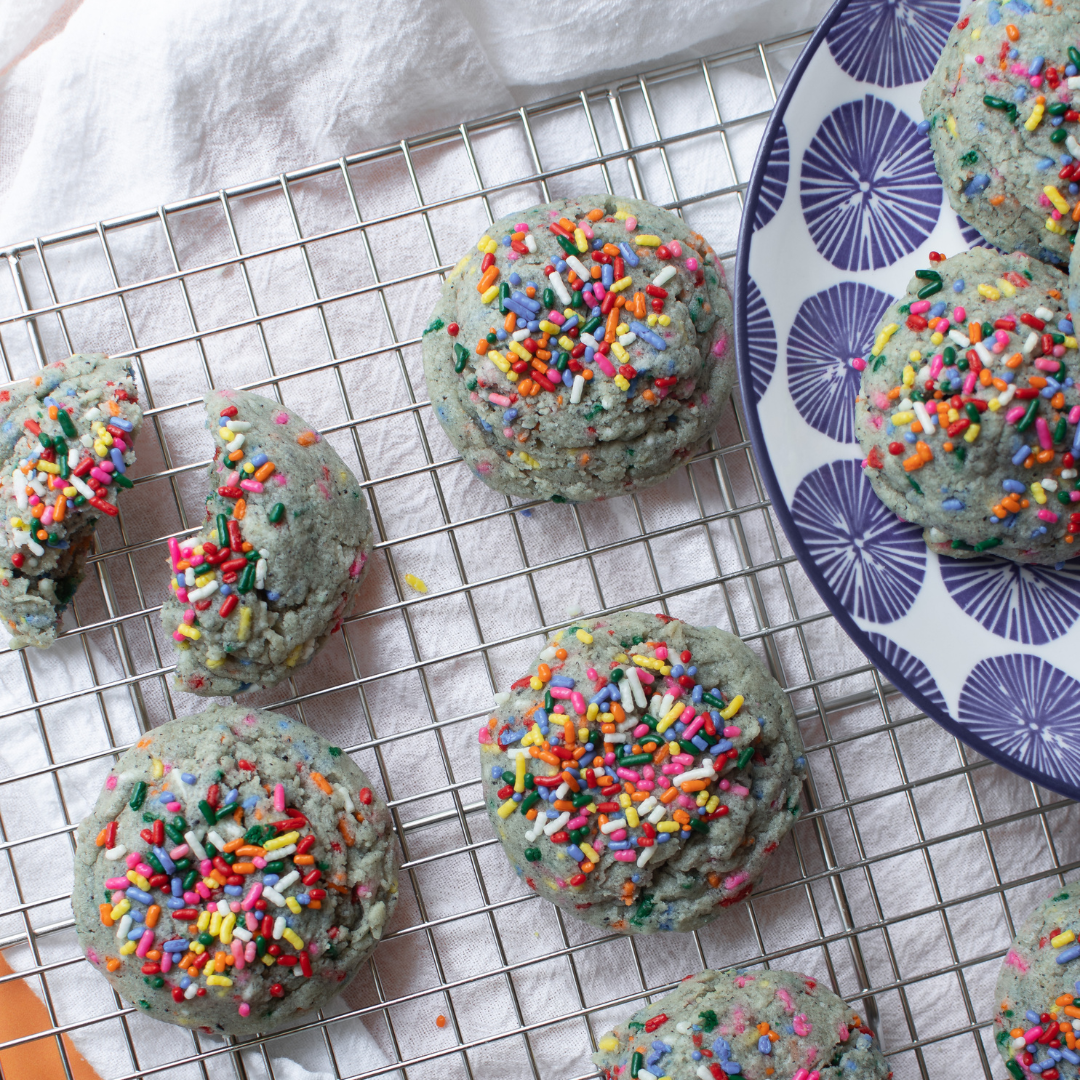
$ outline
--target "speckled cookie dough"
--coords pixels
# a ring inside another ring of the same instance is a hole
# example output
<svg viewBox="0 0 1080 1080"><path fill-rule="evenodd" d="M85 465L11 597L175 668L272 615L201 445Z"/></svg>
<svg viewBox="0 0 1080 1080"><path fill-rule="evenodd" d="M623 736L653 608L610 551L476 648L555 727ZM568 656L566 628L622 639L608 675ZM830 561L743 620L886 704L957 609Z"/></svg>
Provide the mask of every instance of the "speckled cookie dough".
<svg viewBox="0 0 1080 1080"><path fill-rule="evenodd" d="M201 714L177 719L149 732L121 757L108 776L93 813L79 825L72 904L78 936L86 956L122 996L156 1019L218 1033L241 1034L270 1030L322 1006L346 986L379 941L397 900L397 864L388 809L350 758L305 726L279 714L215 705Z"/></svg>
<svg viewBox="0 0 1080 1080"><path fill-rule="evenodd" d="M162 607L162 624L178 644L177 685L188 692L210 696L230 695L277 683L307 662L354 609L374 536L365 499L356 480L335 451L303 419L271 399L239 390L212 391L206 398L207 422L214 432L214 459L210 468L205 524L197 535L181 544L171 539L172 594Z"/></svg>
<svg viewBox="0 0 1080 1080"><path fill-rule="evenodd" d="M1080 199L1080 143L1077 136L1078 113L1074 101L1080 57L1080 6L1073 0L1057 5L998 4L997 0L975 0L954 27L942 55L920 98L937 166L954 210L993 244L1006 251L1021 250L1037 258L1062 265L1068 262Z"/></svg>
<svg viewBox="0 0 1080 1080"><path fill-rule="evenodd" d="M786 695L740 639L718 628L698 628L665 616L629 612L580 622L557 634L530 672L497 697L498 711L480 730L482 775L489 816L516 872L538 894L586 922L626 933L693 930L718 916L722 909L747 897L764 872L765 862L795 822L806 764L800 735Z"/></svg>
<svg viewBox="0 0 1080 1080"><path fill-rule="evenodd" d="M1080 889L1070 884L1042 902L1025 922L1004 958L996 987L995 1040L1011 1077L1027 1080L1039 1075L1046 1080L1075 1080L1080 1074L1080 963Z"/></svg>
<svg viewBox="0 0 1080 1080"><path fill-rule="evenodd" d="M1080 455L1080 397L1073 382L1080 367L1080 356L1063 293L1067 282L1062 272L1019 253L1007 256L987 249L975 249L917 271L904 296L887 311L870 355L851 361L862 370L860 395L856 403L856 432L867 459L862 463L876 493L899 517L923 527L928 547L941 554L966 558L985 551L1021 563L1054 564L1079 554L1072 540L1080 529L1080 493L1075 462Z"/></svg>
<svg viewBox="0 0 1080 1080"><path fill-rule="evenodd" d="M132 444L143 419L129 361L93 354L79 354L45 367L39 375L0 391L0 508L3 523L0 532L0 616L11 633L10 648L49 647L55 640L61 617L83 577L96 523L102 515L116 516L118 489L133 486L125 473L135 460Z"/></svg>
<svg viewBox="0 0 1080 1080"><path fill-rule="evenodd" d="M752 1080L885 1080L892 1075L874 1037L854 1010L833 992L805 975L777 970L705 970L684 980L673 992L636 1012L629 1020L601 1038L593 1058L606 1080L726 1080L731 1076Z"/></svg>
<svg viewBox="0 0 1080 1080"><path fill-rule="evenodd" d="M596 195L544 204L499 220L448 276L423 341L424 374L435 413L470 469L493 489L516 497L579 501L628 493L662 480L686 460L711 434L736 382L732 306L721 265L710 246L673 214L645 202L624 197Z"/></svg>

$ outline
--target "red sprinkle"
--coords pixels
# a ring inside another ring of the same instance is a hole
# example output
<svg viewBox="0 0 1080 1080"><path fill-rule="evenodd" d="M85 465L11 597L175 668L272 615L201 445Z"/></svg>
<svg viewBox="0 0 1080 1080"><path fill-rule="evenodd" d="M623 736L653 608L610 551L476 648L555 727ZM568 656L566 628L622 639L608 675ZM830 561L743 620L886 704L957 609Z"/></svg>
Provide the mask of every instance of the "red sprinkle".
<svg viewBox="0 0 1080 1080"><path fill-rule="evenodd" d="M225 618L235 609L238 604L238 596L234 593L232 593L224 599L219 609L218 613L220 617Z"/></svg>

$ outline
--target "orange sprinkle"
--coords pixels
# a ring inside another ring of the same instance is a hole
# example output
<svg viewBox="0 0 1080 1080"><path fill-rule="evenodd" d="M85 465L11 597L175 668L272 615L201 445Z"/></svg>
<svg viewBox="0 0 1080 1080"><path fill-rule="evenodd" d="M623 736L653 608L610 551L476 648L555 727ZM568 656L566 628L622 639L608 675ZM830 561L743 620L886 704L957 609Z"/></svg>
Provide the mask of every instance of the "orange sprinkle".
<svg viewBox="0 0 1080 1080"><path fill-rule="evenodd" d="M531 285L526 287L525 292L530 299L535 298L536 292L536 287Z"/></svg>
<svg viewBox="0 0 1080 1080"><path fill-rule="evenodd" d="M1065 401L1063 393L1059 391L1051 398L1051 404L1052 408L1060 410L1064 409Z"/></svg>
<svg viewBox="0 0 1080 1080"><path fill-rule="evenodd" d="M441 1029L447 1025L447 1019L445 1016L440 1014L436 1019L436 1026Z"/></svg>
<svg viewBox="0 0 1080 1080"><path fill-rule="evenodd" d="M240 498L235 503L233 511L233 517L237 520L242 520L246 514L246 499Z"/></svg>
<svg viewBox="0 0 1080 1080"><path fill-rule="evenodd" d="M149 928L155 927L158 921L161 911L160 905L152 904L147 909L145 916L145 925Z"/></svg>
<svg viewBox="0 0 1080 1080"><path fill-rule="evenodd" d="M276 468L275 463L269 461L257 469L253 475L253 478L260 483L265 481L272 475Z"/></svg>
<svg viewBox="0 0 1080 1080"><path fill-rule="evenodd" d="M954 446L951 441L947 441L943 443L943 448L945 452L950 453L954 450Z"/></svg>
<svg viewBox="0 0 1080 1080"><path fill-rule="evenodd" d="M1005 362L1006 366L1011 369L1015 369L1021 365L1023 361L1023 357L1021 353L1018 352L1009 357Z"/></svg>
<svg viewBox="0 0 1080 1080"><path fill-rule="evenodd" d="M682 791L688 794L706 789L711 781L704 780L690 781L685 782L680 785Z"/></svg>
<svg viewBox="0 0 1080 1080"><path fill-rule="evenodd" d="M312 780L326 795L332 795L333 790L331 786L320 773L313 771L309 774Z"/></svg>
<svg viewBox="0 0 1080 1080"><path fill-rule="evenodd" d="M1032 375L1028 377L1029 385L1037 389L1042 389L1047 385L1047 381L1044 377Z"/></svg>
<svg viewBox="0 0 1080 1080"><path fill-rule="evenodd" d="M97 835L95 841L96 846L101 847L105 845L106 841L106 830L104 827Z"/></svg>
<svg viewBox="0 0 1080 1080"><path fill-rule="evenodd" d="M239 449L229 454L228 458L231 462L235 462L239 461L243 458L245 453L243 449Z"/></svg>
<svg viewBox="0 0 1080 1080"><path fill-rule="evenodd" d="M313 855L308 854L300 855L295 853L292 857L293 862L298 865L313 865L315 860ZM236 866L242 864L234 864L234 868Z"/></svg>
<svg viewBox="0 0 1080 1080"><path fill-rule="evenodd" d="M909 457L904 460L903 465L904 470L908 472L915 471L923 467L924 462L917 454Z"/></svg>
<svg viewBox="0 0 1080 1080"><path fill-rule="evenodd" d="M597 265L593 265L590 269L591 277L595 280L599 280L602 275L601 267Z"/></svg>
<svg viewBox="0 0 1080 1080"><path fill-rule="evenodd" d="M299 445L306 446L312 445L318 441L318 437L313 431L305 430L298 435L296 440Z"/></svg>
<svg viewBox="0 0 1080 1080"><path fill-rule="evenodd" d="M240 875L245 875L254 873L256 868L254 863L250 862L238 862L232 863L232 873Z"/></svg>
<svg viewBox="0 0 1080 1080"><path fill-rule="evenodd" d="M979 381L982 386L987 387L991 385L993 377L989 369L984 367L981 370L979 374Z"/></svg>
<svg viewBox="0 0 1080 1080"><path fill-rule="evenodd" d="M109 972L115 972L120 966L120 959L113 957L106 958L106 967Z"/></svg>
<svg viewBox="0 0 1080 1080"><path fill-rule="evenodd" d="M63 522L66 512L67 497L61 494L57 498L54 507L54 511L53 518L54 522Z"/></svg>
<svg viewBox="0 0 1080 1080"><path fill-rule="evenodd" d="M982 324L976 321L970 321L968 328L968 336L971 343L974 344L982 341Z"/></svg>
<svg viewBox="0 0 1080 1080"><path fill-rule="evenodd" d="M1054 451L1051 449L1047 450L1040 450L1035 456L1036 461L1042 464L1046 464L1054 459Z"/></svg>
<svg viewBox="0 0 1080 1080"><path fill-rule="evenodd" d="M581 373L583 378L586 382L590 381L594 376L593 370L589 368L585 368Z"/></svg>
<svg viewBox="0 0 1080 1080"><path fill-rule="evenodd" d="M587 219L593 222L599 221L604 215L604 211L598 208L594 208L585 215ZM613 245L605 245L605 251L607 247Z"/></svg>
<svg viewBox="0 0 1080 1080"><path fill-rule="evenodd" d="M235 854L250 857L265 855L265 849L260 846L246 844L236 849Z"/></svg>
<svg viewBox="0 0 1080 1080"><path fill-rule="evenodd" d="M488 351L489 345L488 341L485 339L481 339L478 343L475 350L477 354L483 356Z"/></svg>
<svg viewBox="0 0 1080 1080"><path fill-rule="evenodd" d="M1006 26L1005 31L1009 40L1014 42L1019 40L1020 34L1016 25L1010 23Z"/></svg>
<svg viewBox="0 0 1080 1080"><path fill-rule="evenodd" d="M563 781L567 783L571 790L575 792L580 792L580 785L578 781L568 770L564 770L561 774Z"/></svg>
<svg viewBox="0 0 1080 1080"><path fill-rule="evenodd" d="M560 660L566 660L568 656L568 652L564 648L560 648L556 650L556 658Z"/></svg>
<svg viewBox="0 0 1080 1080"><path fill-rule="evenodd" d="M608 314L605 326L605 331L604 340L608 342L614 342L616 338L616 329L619 323L621 313L615 306L611 310Z"/></svg>
<svg viewBox="0 0 1080 1080"><path fill-rule="evenodd" d="M99 906L99 913L102 924L106 927L111 927L115 924L111 916L112 904L108 903L101 903Z"/></svg>
<svg viewBox="0 0 1080 1080"><path fill-rule="evenodd" d="M500 272L498 266L492 265L484 273L479 280L476 287L478 292L483 293L497 281Z"/></svg>
<svg viewBox="0 0 1080 1080"><path fill-rule="evenodd" d="M352 847L355 842L355 835L349 827L344 817L338 818L338 829L348 847Z"/></svg>
<svg viewBox="0 0 1080 1080"><path fill-rule="evenodd" d="M544 663L539 663L537 673L539 678L544 682L548 682L551 678L552 673L550 667Z"/></svg>
<svg viewBox="0 0 1080 1080"><path fill-rule="evenodd" d="M226 875L219 870L214 868L208 876L212 879L217 882L220 887L224 887L226 883Z"/></svg>
<svg viewBox="0 0 1080 1080"><path fill-rule="evenodd" d="M996 194L990 197L989 201L991 205L996 206L1001 205L1005 200L1004 194Z"/></svg>
<svg viewBox="0 0 1080 1080"><path fill-rule="evenodd" d="M690 820L689 816L685 810L678 809L671 814L673 819L684 825L688 825Z"/></svg>
<svg viewBox="0 0 1080 1080"><path fill-rule="evenodd" d="M668 804L674 801L678 797L679 793L678 788L673 785L664 791L660 798L660 802L664 804Z"/></svg>

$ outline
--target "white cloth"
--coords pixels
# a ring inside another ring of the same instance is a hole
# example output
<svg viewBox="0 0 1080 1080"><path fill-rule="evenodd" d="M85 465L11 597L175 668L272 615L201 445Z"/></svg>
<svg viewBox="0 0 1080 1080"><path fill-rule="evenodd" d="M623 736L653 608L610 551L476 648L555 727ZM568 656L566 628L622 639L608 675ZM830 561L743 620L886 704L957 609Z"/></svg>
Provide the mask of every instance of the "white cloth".
<svg viewBox="0 0 1080 1080"><path fill-rule="evenodd" d="M0 7L0 244L11 243L329 159L811 24L826 9L823 0L737 0L473 1L330 0L289 5L250 0L145 3L140 0L69 0ZM450 983L566 947L553 910L532 903L496 913L507 955L496 949L486 916L455 920L431 930ZM465 842L454 820L410 833L410 859L440 856L416 869L429 921L523 895L497 848L481 848L478 857L488 895L481 895L466 856L441 857ZM439 1032L433 1018L452 1012L465 1042L508 1030L521 1024L502 974L444 995L424 996L395 1007L395 1037L406 1058L455 1043L454 1025ZM4 721L0 775L7 777L108 749L96 699L86 692L69 705ZM119 1024L87 1024L72 1037L105 1080L191 1053L191 1036L136 1015L129 1022L139 1061L131 1061ZM398 800L447 782L431 755L446 753L455 784L476 780L475 729L457 724L444 748L431 737L401 739L384 748L384 769ZM416 995L438 983L425 934L399 934L421 918L408 875L389 941L378 952L386 997ZM108 641L71 639L24 659L43 698L88 688L90 661L99 684L123 677ZM13 849L22 894L0 863L0 909L61 893L70 886L71 845L50 840ZM6 840L58 829L65 822L50 778L0 788ZM410 535L442 524L425 473L377 493L389 535ZM48 988L61 1023L78 1023L110 1009L100 978L83 962L52 971ZM345 1075L386 1064L390 1037L379 1018L330 1025L337 1068ZM589 1003L639 988L628 946L578 952L574 961ZM156 406L197 399L206 387L192 353L150 352L141 357ZM459 601L416 607L411 623L424 656L448 652L447 641L475 642L469 608ZM542 1075L567 1076L589 1071L581 1023L542 1029L531 1041ZM251 316L234 268L189 283L204 328ZM655 544L665 589L707 580L716 573L707 548L687 532ZM527 591L512 583L475 595L486 636L516 634L537 620ZM408 664L410 656L398 622L361 623L352 638L363 675ZM429 673L442 719L488 708L487 676L476 663L450 674ZM364 428L365 457L374 477L418 469L416 429ZM266 1045L278 1079L334 1075L320 1034L282 1038ZM717 141L673 147L668 158L686 192L703 192L729 184ZM262 312L305 301L294 257L286 254L248 267ZM279 373L327 359L316 324L269 322L267 334ZM408 544L397 573L417 573L436 591L461 585L444 535ZM259 342L236 336L205 343L217 380L252 381L267 373ZM479 140L486 182L511 181L534 168L520 133L508 128ZM635 946L651 986L679 978L700 963L689 937ZM751 63L715 77L725 118L767 109L768 90ZM142 345L189 331L173 292L130 302ZM366 217L416 205L408 176L388 168L365 173L360 195ZM565 961L523 966L512 977L527 1025L551 1016L538 1008L556 978L571 986ZM323 428L345 421L331 384L299 379L283 384L288 404ZM180 528L168 498L138 487L124 502L138 541ZM426 199L473 189L459 151L448 147L419 162ZM664 134L712 124L711 104L701 96L683 97L678 86L653 95ZM394 261L418 243L415 217L370 237L384 277L431 267L427 252L412 267ZM280 206L258 200L235 209L245 251L284 241ZM75 822L91 807L109 759L101 756L60 773L67 814ZM340 696L307 704L303 719L345 745L367 739L363 714L343 715ZM701 935L713 966L756 955L755 935L744 916ZM404 691L370 686L368 700L382 735L424 726L424 708L401 710L398 694L419 692L412 682ZM106 304L70 320L77 346L128 349L113 307ZM330 316L339 357L385 344L370 309ZM556 621L573 605L596 606L581 563L546 582L545 615ZM471 1052L476 1080L530 1073L520 1038ZM63 297L81 296L105 286L99 259L77 252L53 263ZM596 544L637 533L631 503L615 500L581 510ZM769 939L799 944L818 935L794 892L777 895ZM196 221L178 241L186 267L231 253L221 223ZM481 534L456 536L472 581L492 572L489 543L515 544L505 517ZM419 333L433 296L431 280L389 295L399 338ZM501 501L459 470L440 473L459 519L499 508ZM451 258L484 227L476 206L464 206L452 221L431 215L443 260ZM196 412L163 414L174 465L197 461L205 451L190 435ZM16 969L77 956L72 932L43 936L40 957L19 946L4 953ZM372 413L402 406L405 398L378 379L356 382L344 367L352 401ZM673 508L695 505L682 479L643 499L651 529L668 525ZM303 693L352 677L340 646L332 646L299 680ZM0 651L0 712L28 705L21 658ZM126 282L169 271L159 247L135 230ZM317 244L311 254L324 296L371 280L367 271L321 261ZM342 198L318 192L297 194L299 212L316 232L343 224L329 212ZM138 565L149 590L141 603L126 580L114 580L121 610L156 604L164 580L152 558ZM131 742L138 730L126 690L106 694L114 742ZM861 657L832 623L807 632L848 669ZM551 150L568 164L593 154L580 116ZM704 622L721 620L719 594L702 592L672 612ZM367 588L369 608L396 602L392 577L380 558ZM869 845L897 846L895 813L872 807ZM670 200L657 156L638 156L650 197ZM759 128L730 140L740 176L747 177ZM505 655L496 678L516 677L536 644L526 641ZM717 247L732 246L737 213L728 208L711 220ZM170 707L152 682L144 689L149 723L167 720ZM376 1004L371 978L365 974L338 1009ZM88 581L78 599L84 623L108 616ZM492 200L498 213L539 198L534 184ZM410 1070L410 1076L458 1075L453 1055ZM602 576L637 558L628 547L594 560ZM31 916L38 927L71 917L63 898ZM141 441L139 475L163 467L149 433ZM453 807L444 799L403 805L405 820ZM552 181L581 191L602 186L596 171ZM951 763L949 741L934 729L935 770ZM772 883L799 876L790 843ZM436 461L453 456L439 429L427 426ZM24 375L28 361L5 329L9 360ZM180 476L189 507L199 506L199 479ZM802 615L819 603L804 581L797 581ZM897 862L895 893L907 892L911 864ZM533 543L552 557L563 551L558 533ZM210 1061L211 1077L234 1075L226 1055ZM840 930L824 893L820 901L827 934ZM797 959L821 978L828 974L818 953ZM248 1076L267 1075L258 1053L246 1052ZM471 815L472 842L489 835L480 815ZM571 944L594 936L586 928L567 922ZM627 1010L622 1006L594 1018L594 1032ZM578 1008L570 989L552 999L558 1009ZM868 900L853 898L860 921L874 920ZM646 564L632 562L644 590L651 591ZM155 664L134 640L139 671ZM849 840L837 854L848 861L861 857ZM791 681L814 677L799 668L794 649ZM49 360L60 357L43 319ZM875 982L894 979L880 957ZM822 772L822 799L839 797ZM190 698L174 702L180 713L201 707ZM3 934L19 934L19 920L7 919ZM607 603L628 600L610 586ZM371 753L361 763L378 773Z"/></svg>

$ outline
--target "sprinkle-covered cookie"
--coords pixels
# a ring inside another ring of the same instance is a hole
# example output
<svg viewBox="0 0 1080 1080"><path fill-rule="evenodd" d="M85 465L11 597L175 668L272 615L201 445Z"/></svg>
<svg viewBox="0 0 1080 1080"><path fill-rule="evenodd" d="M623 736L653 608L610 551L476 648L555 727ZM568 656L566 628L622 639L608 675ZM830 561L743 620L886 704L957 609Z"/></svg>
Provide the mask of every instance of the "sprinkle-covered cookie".
<svg viewBox="0 0 1080 1080"><path fill-rule="evenodd" d="M920 98L938 169L954 210L990 242L1005 251L1022 250L1038 259L1066 265L1080 214L1080 116L1075 98L1080 85L1080 25L1075 2L1051 5L975 0L953 28L941 57Z"/></svg>
<svg viewBox="0 0 1080 1080"><path fill-rule="evenodd" d="M808 976L778 970L705 970L684 980L673 992L637 1011L628 1021L600 1038L593 1060L607 1080L764 1080L887 1080L892 1074L873 1034L853 1009L834 993Z"/></svg>
<svg viewBox="0 0 1080 1080"><path fill-rule="evenodd" d="M716 628L695 628L676 619L630 612L583 621L555 635L532 669L497 698L498 711L480 730L482 774L488 814L515 870L532 890L588 923L629 933L696 929L750 894L799 811L799 791L807 769L801 739L787 697L748 647L735 636Z"/></svg>
<svg viewBox="0 0 1080 1080"><path fill-rule="evenodd" d="M996 987L995 1039L1010 1076L1022 1080L1038 1076L1045 1080L1077 1080L1080 1070L1080 891L1072 884L1059 891L1039 905L1024 924L1004 958Z"/></svg>
<svg viewBox="0 0 1080 1080"><path fill-rule="evenodd" d="M0 391L0 506L3 512L0 553L0 617L11 632L10 647L49 647L55 639L60 618L83 577L96 523L103 515L116 516L119 489L133 486L126 472L134 462L133 443L143 421L129 360L113 360L101 354L79 354L44 368L39 375Z"/></svg>
<svg viewBox="0 0 1080 1080"><path fill-rule="evenodd" d="M176 682L182 690L209 696L230 695L275 684L306 663L354 609L374 536L365 499L354 476L331 446L299 416L274 401L253 393L225 389L206 395L207 422L214 432L214 458L210 468L205 524L197 535L181 543L170 539L171 595L162 608L162 624L179 646Z"/></svg>
<svg viewBox="0 0 1080 1080"><path fill-rule="evenodd" d="M497 221L448 276L422 343L425 376L434 411L471 470L494 489L517 497L577 501L627 493L660 481L686 460L712 433L735 382L732 309L722 267L710 246L675 215L639 200L601 195L544 204Z"/></svg>
<svg viewBox="0 0 1080 1080"><path fill-rule="evenodd" d="M388 811L352 760L308 728L284 716L228 705L170 722L150 732L121 757L108 776L93 812L79 827L72 903L78 935L87 957L122 996L159 1020L221 1033L242 1034L272 1029L324 1004L346 986L379 941L396 902L397 866Z"/></svg>
<svg viewBox="0 0 1080 1080"><path fill-rule="evenodd" d="M855 411L857 437L866 455L863 466L878 496L900 517L923 527L927 543L937 553L966 558L986 551L1018 562L1053 564L1080 554L1073 539L1080 530L1080 492L1076 464L1080 454L1080 396L1073 382L1080 368L1076 336L1063 294L1067 278L1058 270L1021 254L1006 255L986 249L977 249L918 269L905 294L885 315L870 354L851 360L863 373Z"/></svg>

